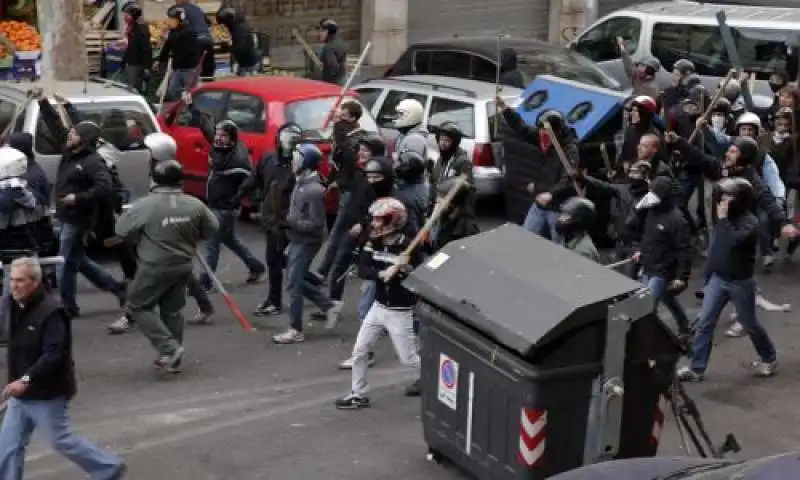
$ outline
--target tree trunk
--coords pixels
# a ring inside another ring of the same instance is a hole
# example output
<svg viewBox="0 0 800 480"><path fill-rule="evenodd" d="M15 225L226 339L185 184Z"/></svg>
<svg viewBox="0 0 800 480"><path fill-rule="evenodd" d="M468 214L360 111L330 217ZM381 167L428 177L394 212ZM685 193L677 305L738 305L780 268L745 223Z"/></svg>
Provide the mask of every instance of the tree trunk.
<svg viewBox="0 0 800 480"><path fill-rule="evenodd" d="M39 29L42 37L42 85L51 94L56 81L79 80L84 80L88 70L88 62L85 41L85 30L82 0L38 0L37 5Z"/></svg>

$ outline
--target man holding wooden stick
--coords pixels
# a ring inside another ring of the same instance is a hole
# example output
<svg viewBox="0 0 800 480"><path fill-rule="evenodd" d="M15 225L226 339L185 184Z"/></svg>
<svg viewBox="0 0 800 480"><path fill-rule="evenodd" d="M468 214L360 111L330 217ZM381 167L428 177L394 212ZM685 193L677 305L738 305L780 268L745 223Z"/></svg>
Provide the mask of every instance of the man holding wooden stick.
<svg viewBox="0 0 800 480"><path fill-rule="evenodd" d="M504 100L498 96L495 100L498 110L502 112L505 120L513 131L527 142L538 146L541 153L538 169L539 173L537 182L528 184L528 191L535 199L529 210L523 225L525 229L541 236L549 236L550 240L558 241L559 236L556 230L559 208L563 201L576 194L572 181L560 158L555 144L557 143L563 151L571 169L579 168L579 153L576 136L568 126L563 114L554 110L546 110L540 114L536 127L528 126L516 111L508 107ZM545 121L550 125L550 131L544 128Z"/></svg>

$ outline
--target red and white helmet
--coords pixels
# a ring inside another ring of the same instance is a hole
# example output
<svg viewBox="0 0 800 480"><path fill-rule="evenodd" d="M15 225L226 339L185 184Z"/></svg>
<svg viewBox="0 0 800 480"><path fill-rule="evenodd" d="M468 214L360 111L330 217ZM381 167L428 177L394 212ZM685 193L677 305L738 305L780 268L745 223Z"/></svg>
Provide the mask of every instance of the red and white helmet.
<svg viewBox="0 0 800 480"><path fill-rule="evenodd" d="M385 197L377 200L370 205L369 211L372 221L370 236L376 238L384 236L400 230L405 227L408 217L406 207L398 200L391 197Z"/></svg>
<svg viewBox="0 0 800 480"><path fill-rule="evenodd" d="M637 106L648 112L652 114L656 114L658 109L656 101L652 98L643 94L638 96L634 97L631 103L632 106Z"/></svg>

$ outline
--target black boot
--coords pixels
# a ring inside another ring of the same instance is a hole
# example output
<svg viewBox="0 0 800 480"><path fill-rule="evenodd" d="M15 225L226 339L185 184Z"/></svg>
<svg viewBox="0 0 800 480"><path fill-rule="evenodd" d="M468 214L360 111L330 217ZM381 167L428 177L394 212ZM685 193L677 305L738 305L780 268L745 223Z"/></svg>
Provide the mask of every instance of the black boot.
<svg viewBox="0 0 800 480"><path fill-rule="evenodd" d="M418 397L421 395L420 386L420 380L418 379L407 387L405 390L405 396L410 397Z"/></svg>

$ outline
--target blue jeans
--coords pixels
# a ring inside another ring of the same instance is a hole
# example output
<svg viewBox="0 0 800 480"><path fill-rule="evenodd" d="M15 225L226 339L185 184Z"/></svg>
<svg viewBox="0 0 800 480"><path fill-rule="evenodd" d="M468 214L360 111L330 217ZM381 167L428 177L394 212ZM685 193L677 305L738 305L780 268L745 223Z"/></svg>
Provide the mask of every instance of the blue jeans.
<svg viewBox="0 0 800 480"><path fill-rule="evenodd" d="M196 84L198 79L197 74L195 69L179 69L172 71L167 88L167 99L178 99L182 92L191 90Z"/></svg>
<svg viewBox="0 0 800 480"><path fill-rule="evenodd" d="M654 307L656 311L660 303L663 303L673 317L677 325L679 334L688 334L690 321L685 310L679 301L668 289L668 283L664 278L652 276L647 279L647 285L655 301Z"/></svg>
<svg viewBox="0 0 800 480"><path fill-rule="evenodd" d="M522 227L531 232L544 237L548 237L552 241L557 242L559 237L555 229L559 213L556 211L546 210L541 208L534 202L531 206L527 214Z"/></svg>
<svg viewBox="0 0 800 480"><path fill-rule="evenodd" d="M91 480L113 480L119 475L124 462L117 456L107 452L74 433L66 415L68 404L67 398L62 397L50 400L23 400L15 398L8 399L8 407L0 431L0 477L4 480L23 480L25 451L35 427L39 427L52 446L56 451L76 464L88 474Z"/></svg>
<svg viewBox="0 0 800 480"><path fill-rule="evenodd" d="M322 291L320 286L308 280L309 269L320 247L320 244L310 244L289 242L287 261L287 288L290 299L289 314L290 326L298 331L303 331L303 298L307 298L322 311L326 312L333 306L333 302Z"/></svg>
<svg viewBox="0 0 800 480"><path fill-rule="evenodd" d="M110 273L86 256L86 242L89 231L85 228L69 223L62 223L59 242L59 255L64 258L64 263L57 266L57 279L63 306L67 311L78 312L78 306L76 301L77 279L78 272L83 274L93 285L102 290L114 293L119 292L124 286L112 277Z"/></svg>
<svg viewBox="0 0 800 480"><path fill-rule="evenodd" d="M210 268L215 272L217 268L222 244L227 247L242 260L251 273L262 273L266 271L265 265L256 258L242 242L236 231L236 225L238 214L238 210L220 210L214 209L213 212L219 221L219 228L216 234L211 240L206 243L205 250L205 254L206 260ZM201 281L205 287L210 286L210 280L204 272Z"/></svg>
<svg viewBox="0 0 800 480"><path fill-rule="evenodd" d="M748 334L757 353L763 362L773 362L776 358L776 350L767 332L756 317L756 281L752 278L744 280L730 281L723 280L713 273L704 288L704 296L694 335L691 368L695 373L704 373L707 368L712 348L714 330L720 315L728 301L732 302L738 315L737 319L742 325Z"/></svg>
<svg viewBox="0 0 800 480"><path fill-rule="evenodd" d="M333 266L339 250L342 248L341 241L344 236L348 235L345 216L343 214L349 203L351 198L351 193L343 191L339 196L338 209L338 214L330 231L328 237L328 245L320 267L318 271L323 277L327 277Z"/></svg>
<svg viewBox="0 0 800 480"><path fill-rule="evenodd" d="M365 319L368 312L374 302L376 293L376 285L374 281L364 281L363 286L363 290L359 298L357 306L358 315L361 322Z"/></svg>

